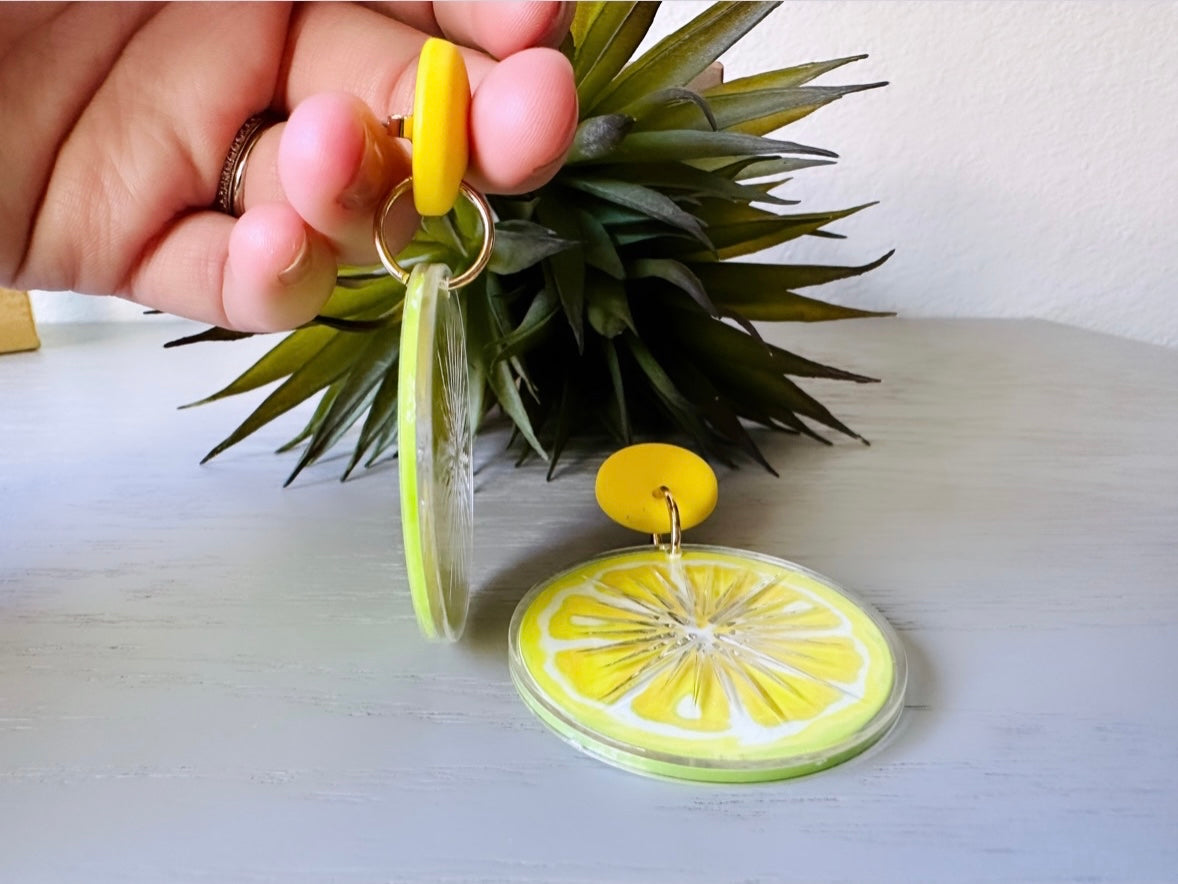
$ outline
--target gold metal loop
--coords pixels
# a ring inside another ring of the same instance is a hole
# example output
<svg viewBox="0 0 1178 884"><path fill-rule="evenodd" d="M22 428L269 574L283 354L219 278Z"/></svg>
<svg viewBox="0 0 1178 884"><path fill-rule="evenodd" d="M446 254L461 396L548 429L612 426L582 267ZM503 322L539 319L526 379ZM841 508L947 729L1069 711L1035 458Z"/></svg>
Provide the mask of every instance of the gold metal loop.
<svg viewBox="0 0 1178 884"><path fill-rule="evenodd" d="M465 286L478 276L489 262L494 244L494 222L490 207L485 197L465 182L460 183L460 192L472 203L479 215L483 228L483 240L479 251L470 267L448 280L447 289L452 290ZM388 272L404 284L408 283L410 273L397 262L385 239L384 228L388 213L397 200L412 188L412 177L408 177L396 186L385 198L376 212L374 223L374 242L382 263Z"/></svg>
<svg viewBox="0 0 1178 884"><path fill-rule="evenodd" d="M408 139L411 129L412 117L407 115L389 115L386 119L384 126L389 135L396 138L403 138Z"/></svg>
<svg viewBox="0 0 1178 884"><path fill-rule="evenodd" d="M679 508L668 486L662 485L654 492L654 496L662 496L666 503L670 522L669 553L673 556L678 556L681 551L682 533ZM654 546L663 547L662 536L656 533L653 537Z"/></svg>

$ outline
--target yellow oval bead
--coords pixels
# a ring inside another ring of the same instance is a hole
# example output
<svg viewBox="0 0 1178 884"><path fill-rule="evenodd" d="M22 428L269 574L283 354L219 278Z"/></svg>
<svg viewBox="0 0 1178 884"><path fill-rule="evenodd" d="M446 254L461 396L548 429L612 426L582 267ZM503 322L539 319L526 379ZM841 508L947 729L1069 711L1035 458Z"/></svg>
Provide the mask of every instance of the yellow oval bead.
<svg viewBox="0 0 1178 884"><path fill-rule="evenodd" d="M717 502L718 488L715 474L706 461L687 449L663 443L646 443L627 447L614 453L601 465L596 478L595 491L598 504L609 517L623 526L649 534L667 534L670 530L670 519L666 502L659 486L667 486L679 509L681 527L685 530L699 524L711 514Z"/></svg>
<svg viewBox="0 0 1178 884"><path fill-rule="evenodd" d="M449 212L458 197L459 187L468 166L470 90L465 64L459 51L451 42L431 37L422 47L418 63L414 110L411 120L410 136L413 143L412 168L414 201L417 212L424 216L441 216Z"/></svg>

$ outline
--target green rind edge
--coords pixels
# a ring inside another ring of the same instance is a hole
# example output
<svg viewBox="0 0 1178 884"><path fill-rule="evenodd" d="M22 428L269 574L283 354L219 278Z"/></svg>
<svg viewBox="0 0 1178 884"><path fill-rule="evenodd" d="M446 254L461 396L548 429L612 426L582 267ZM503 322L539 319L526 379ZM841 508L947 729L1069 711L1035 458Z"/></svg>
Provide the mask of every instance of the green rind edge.
<svg viewBox="0 0 1178 884"><path fill-rule="evenodd" d="M893 683L888 696L877 714L861 731L865 735L858 741L844 741L843 748L833 747L832 754L817 756L811 752L798 759L782 759L780 763L749 763L737 761L730 767L717 765L714 760L698 765L648 757L626 749L607 739L600 739L568 722L546 705L538 690L533 690L530 677L518 647L518 636L524 613L543 588L564 575L570 568L539 582L526 593L515 610L509 629L509 668L514 686L527 707L551 730L566 742L589 755L616 767L655 778L721 784L756 783L796 778L834 767L864 753L892 732L902 712L907 682L906 656L893 627L874 607L828 578L794 562L743 550L712 546L695 548L716 550L727 554L750 555L810 574L829 586L855 605L879 628L892 655ZM607 555L622 554L641 547L613 551Z"/></svg>
<svg viewBox="0 0 1178 884"><path fill-rule="evenodd" d="M418 404L421 398L418 386L431 383L428 373L421 379L418 365L421 347L420 330L429 265L418 265L412 272L406 291L402 319L398 384L398 450L401 517L405 564L413 606L420 630L427 639L436 640L441 638L436 628L436 614L431 603L419 514L420 495L417 455L417 434ZM433 419L431 410L427 419Z"/></svg>

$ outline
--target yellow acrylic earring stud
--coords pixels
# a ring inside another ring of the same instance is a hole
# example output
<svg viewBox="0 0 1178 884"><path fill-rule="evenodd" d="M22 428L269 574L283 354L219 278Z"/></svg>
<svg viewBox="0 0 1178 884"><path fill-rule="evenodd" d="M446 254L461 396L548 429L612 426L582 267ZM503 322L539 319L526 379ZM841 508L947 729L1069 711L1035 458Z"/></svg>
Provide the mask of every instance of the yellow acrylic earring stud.
<svg viewBox="0 0 1178 884"><path fill-rule="evenodd" d="M460 186L468 164L469 146L469 116L471 97L465 64L457 47L445 40L430 38L424 43L419 57L413 114L405 118L391 117L388 125L393 134L407 138L413 143L412 172L415 208L422 216L440 216L449 212L458 197Z"/></svg>
<svg viewBox="0 0 1178 884"><path fill-rule="evenodd" d="M598 471L595 486L597 503L610 518L628 528L657 537L664 533L676 534L668 522L668 507L673 504L676 523L680 532L696 526L708 517L716 506L718 490L715 474L704 460L692 452L677 446L659 443L646 443L622 449L606 460Z"/></svg>
<svg viewBox="0 0 1178 884"><path fill-rule="evenodd" d="M475 259L469 267L449 278L445 284L449 290L461 288L478 276L489 261L494 245L494 218L486 198L463 180L469 161L469 120L471 97L465 64L459 50L452 44L437 37L425 41L419 56L413 113L405 117L390 117L387 126L392 136L409 138L413 146L411 175L396 186L379 205L374 222L374 242L382 263L391 275L408 286L410 273L398 262L385 237L385 221L394 204L412 190L416 211L424 217L439 217L451 211L460 194L472 204L480 218L483 234Z"/></svg>

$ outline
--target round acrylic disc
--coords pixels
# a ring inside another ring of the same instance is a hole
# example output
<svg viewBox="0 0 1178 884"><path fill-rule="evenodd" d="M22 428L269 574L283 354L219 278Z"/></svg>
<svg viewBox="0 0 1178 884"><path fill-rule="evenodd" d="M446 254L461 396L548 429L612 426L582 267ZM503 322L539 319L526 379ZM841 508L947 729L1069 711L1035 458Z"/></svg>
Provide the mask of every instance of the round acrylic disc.
<svg viewBox="0 0 1178 884"><path fill-rule="evenodd" d="M714 472L704 459L687 449L665 443L642 443L624 447L612 455L600 466L595 483L595 494L599 505L608 516L623 526L649 534L666 534L670 528L667 505L659 489L664 488L673 495L679 512L681 529L686 530L698 525L710 515L717 503L718 485Z"/></svg>
<svg viewBox="0 0 1178 884"><path fill-rule="evenodd" d="M904 654L891 628L879 614L822 576L784 560L724 547L684 545L679 557L653 546L611 552L573 567L535 586L519 604L510 627L510 669L518 691L532 711L568 742L609 763L646 774L701 781L742 782L787 778L821 770L858 754L880 739L899 718L906 678Z"/></svg>
<svg viewBox="0 0 1178 884"><path fill-rule="evenodd" d="M453 640L461 635L467 613L473 540L472 428L464 325L457 296L448 290L449 269L440 264L425 264L414 267L407 288L402 321L398 385L398 421L400 496L405 560L414 608L422 633L428 638Z"/></svg>

